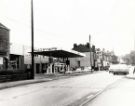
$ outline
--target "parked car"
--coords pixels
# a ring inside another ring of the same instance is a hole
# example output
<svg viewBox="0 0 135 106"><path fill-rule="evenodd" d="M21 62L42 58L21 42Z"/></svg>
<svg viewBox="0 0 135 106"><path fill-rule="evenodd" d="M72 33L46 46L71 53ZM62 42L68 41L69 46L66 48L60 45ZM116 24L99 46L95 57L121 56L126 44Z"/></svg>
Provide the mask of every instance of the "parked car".
<svg viewBox="0 0 135 106"><path fill-rule="evenodd" d="M79 68L77 68L75 72L82 72L82 70L79 66Z"/></svg>
<svg viewBox="0 0 135 106"><path fill-rule="evenodd" d="M126 75L129 74L130 69L129 68L127 65L123 64L119 64L115 65L111 65L109 69L109 73L113 73L114 75L117 74L122 74Z"/></svg>
<svg viewBox="0 0 135 106"><path fill-rule="evenodd" d="M84 71L91 71L91 67L84 67Z"/></svg>

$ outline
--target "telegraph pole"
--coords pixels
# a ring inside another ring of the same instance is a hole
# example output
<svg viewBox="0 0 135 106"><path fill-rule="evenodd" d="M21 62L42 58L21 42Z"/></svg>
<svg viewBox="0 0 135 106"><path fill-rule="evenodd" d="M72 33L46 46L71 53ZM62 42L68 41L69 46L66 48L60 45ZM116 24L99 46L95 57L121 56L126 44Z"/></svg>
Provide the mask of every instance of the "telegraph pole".
<svg viewBox="0 0 135 106"><path fill-rule="evenodd" d="M34 79L34 18L33 5L33 0L31 0L31 65L32 63L31 72L31 79Z"/></svg>
<svg viewBox="0 0 135 106"><path fill-rule="evenodd" d="M89 35L89 45L90 57L90 64L91 68L92 68L91 55L91 35Z"/></svg>

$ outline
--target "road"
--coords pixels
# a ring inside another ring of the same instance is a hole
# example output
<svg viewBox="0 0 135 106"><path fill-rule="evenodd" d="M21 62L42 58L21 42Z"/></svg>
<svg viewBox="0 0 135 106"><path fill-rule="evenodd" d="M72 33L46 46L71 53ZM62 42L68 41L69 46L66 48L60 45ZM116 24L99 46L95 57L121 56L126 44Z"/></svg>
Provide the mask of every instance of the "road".
<svg viewBox="0 0 135 106"><path fill-rule="evenodd" d="M70 105L74 106L78 104L80 101L80 103L83 102L84 98L88 96L90 97L99 92L107 86L121 79L122 76L112 76L114 75L107 73L109 72L99 72L97 73L79 76L77 76L70 78L56 80L48 82L32 84L5 89L1 90L0 93L0 106L65 106Z"/></svg>
<svg viewBox="0 0 135 106"><path fill-rule="evenodd" d="M83 106L135 106L135 76L132 80L132 78L128 79L129 78L124 78L113 84L108 87L103 93L99 95L94 99L90 101L85 105Z"/></svg>

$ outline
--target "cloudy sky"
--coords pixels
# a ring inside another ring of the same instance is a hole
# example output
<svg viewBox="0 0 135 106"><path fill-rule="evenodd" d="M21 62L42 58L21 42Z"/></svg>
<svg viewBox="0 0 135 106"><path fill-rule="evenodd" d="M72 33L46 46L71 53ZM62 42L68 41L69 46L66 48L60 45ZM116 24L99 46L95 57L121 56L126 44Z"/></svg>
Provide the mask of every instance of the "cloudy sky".
<svg viewBox="0 0 135 106"><path fill-rule="evenodd" d="M92 38L92 43L96 45L96 47L100 48L104 48L107 50L114 50L116 54L121 55L129 52L134 49L135 31L135 0L34 0L34 12L35 34L35 46L38 47L45 47L43 48L55 47L71 49L73 47L73 43L78 43L76 44L82 43L84 44L89 41L89 33ZM0 22L7 26L10 30L10 41L14 43L29 45L31 44L30 14L30 0L0 0Z"/></svg>

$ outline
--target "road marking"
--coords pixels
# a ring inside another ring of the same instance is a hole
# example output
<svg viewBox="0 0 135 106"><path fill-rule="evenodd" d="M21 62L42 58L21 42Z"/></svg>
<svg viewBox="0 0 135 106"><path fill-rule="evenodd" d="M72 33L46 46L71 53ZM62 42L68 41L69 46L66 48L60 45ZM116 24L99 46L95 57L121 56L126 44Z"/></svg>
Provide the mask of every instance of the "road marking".
<svg viewBox="0 0 135 106"><path fill-rule="evenodd" d="M80 105L78 106L83 106L90 101L89 100L88 98L86 101L85 101Z"/></svg>
<svg viewBox="0 0 135 106"><path fill-rule="evenodd" d="M86 100L80 105L78 106L82 106L87 103L90 99L91 98L95 97L93 96L95 95L90 95L86 98L88 99Z"/></svg>
<svg viewBox="0 0 135 106"><path fill-rule="evenodd" d="M91 98L95 95L91 95L87 97L87 99Z"/></svg>

